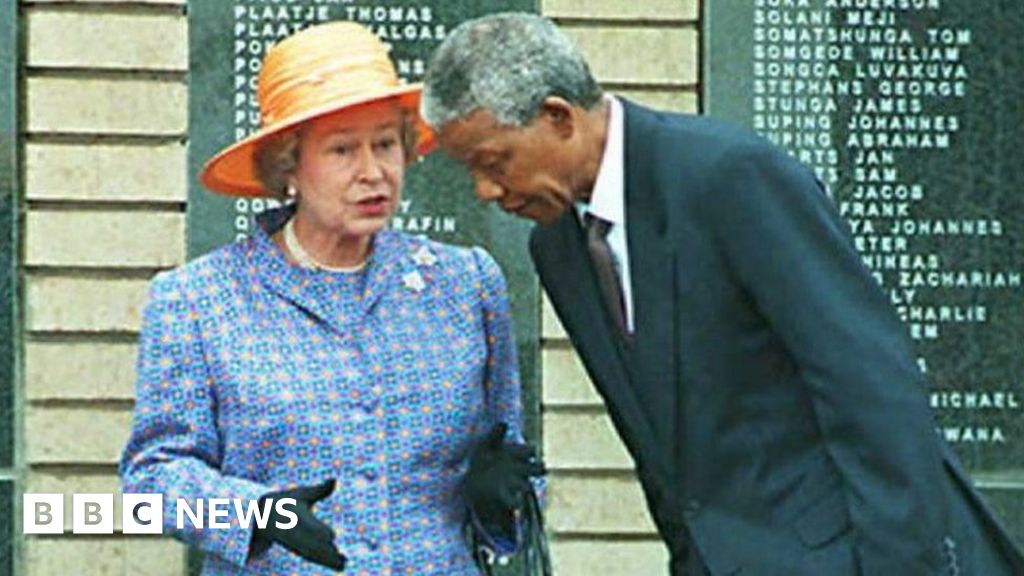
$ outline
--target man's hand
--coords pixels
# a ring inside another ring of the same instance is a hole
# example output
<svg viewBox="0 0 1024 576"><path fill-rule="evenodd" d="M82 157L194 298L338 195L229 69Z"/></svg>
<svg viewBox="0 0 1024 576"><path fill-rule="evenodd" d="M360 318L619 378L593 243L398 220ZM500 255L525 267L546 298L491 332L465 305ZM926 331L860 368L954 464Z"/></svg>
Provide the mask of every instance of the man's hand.
<svg viewBox="0 0 1024 576"><path fill-rule="evenodd" d="M471 452L464 487L466 501L484 525L498 528L507 535L514 532L513 513L522 506L524 493L532 489L530 477L545 474L544 466L536 458L533 448L525 444L504 442L508 426L504 423L498 423L489 433Z"/></svg>
<svg viewBox="0 0 1024 576"><path fill-rule="evenodd" d="M286 498L292 498L296 500L294 511L297 517L297 524L288 530L276 527L278 523L290 523L276 511L276 506L271 508L270 517L266 527L262 529L256 527L250 550L251 557L260 554L276 542L293 553L311 562L342 572L346 564L346 558L333 546L334 534L331 528L316 517L312 510L313 505L331 494L335 487L335 479L330 479L318 485L301 487L270 493L261 498L261 507L263 500L275 501Z"/></svg>

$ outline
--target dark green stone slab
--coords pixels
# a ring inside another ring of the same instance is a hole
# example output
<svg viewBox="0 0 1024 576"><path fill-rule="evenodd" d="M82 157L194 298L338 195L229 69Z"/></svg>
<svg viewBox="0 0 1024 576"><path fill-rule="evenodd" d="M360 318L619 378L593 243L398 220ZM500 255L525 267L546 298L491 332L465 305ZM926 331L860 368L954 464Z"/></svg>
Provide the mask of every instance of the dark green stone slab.
<svg viewBox="0 0 1024 576"><path fill-rule="evenodd" d="M0 79L0 468L11 468L15 465L14 442L14 396L17 374L16 367L20 336L17 311L18 295L18 231L20 188L18 144L19 124L19 70L21 63L21 43L17 0L0 0ZM0 480L0 575L12 575L14 571L16 547L15 486L13 480Z"/></svg>
<svg viewBox="0 0 1024 576"><path fill-rule="evenodd" d="M1024 215L1024 161L1022 74L1024 70L1024 3L1005 1L980 4L966 0L754 0L706 2L704 108L708 113L751 127L792 152L817 172L851 225L861 253L909 328L921 363L934 386L932 398L941 435L947 438L973 471L998 473L1023 469L1024 457Z"/></svg>
<svg viewBox="0 0 1024 576"><path fill-rule="evenodd" d="M15 490L13 481L3 479L0 483L0 576L14 575L15 532L16 520L15 516L14 499Z"/></svg>
<svg viewBox="0 0 1024 576"><path fill-rule="evenodd" d="M21 52L18 25L18 10L16 0L0 0L0 51L5 57L0 58L0 468L12 467L14 463L14 389L16 382L16 364L19 334L17 319L18 208L19 204L18 133L18 72Z"/></svg>

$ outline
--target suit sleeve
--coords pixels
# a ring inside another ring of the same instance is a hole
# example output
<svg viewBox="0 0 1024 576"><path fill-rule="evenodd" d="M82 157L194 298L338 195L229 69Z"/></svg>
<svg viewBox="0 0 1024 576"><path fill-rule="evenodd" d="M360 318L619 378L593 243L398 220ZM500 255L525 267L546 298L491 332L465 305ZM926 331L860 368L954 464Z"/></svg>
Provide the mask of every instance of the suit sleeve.
<svg viewBox="0 0 1024 576"><path fill-rule="evenodd" d="M942 537L949 522L939 484L943 469L923 377L917 367L906 330L855 249L844 221L811 173L778 151L759 149L730 154L717 167L705 197L716 241L729 267L795 359L804 382L809 386L816 416L829 451L843 478L850 516L857 533L857 553L863 574L930 575L940 573Z"/></svg>
<svg viewBox="0 0 1024 576"><path fill-rule="evenodd" d="M162 495L164 531L187 543L242 567L247 561L252 529L239 526L232 512L229 529L195 529L186 515L181 530L176 525L177 499L184 499L194 511L198 500L213 498L241 499L244 507L270 490L267 486L245 479L222 474L219 469L222 443L216 425L216 395L207 371L198 319L188 302L185 286L179 282L180 272L162 274L153 281L145 310L137 362L136 400L132 429L121 459L119 470L125 493L157 493Z"/></svg>

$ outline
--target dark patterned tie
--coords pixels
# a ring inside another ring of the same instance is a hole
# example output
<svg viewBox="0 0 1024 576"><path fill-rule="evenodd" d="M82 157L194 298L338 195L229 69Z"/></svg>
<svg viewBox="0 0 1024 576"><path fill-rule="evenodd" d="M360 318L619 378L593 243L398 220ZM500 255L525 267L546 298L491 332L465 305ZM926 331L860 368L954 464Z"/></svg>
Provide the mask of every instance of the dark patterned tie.
<svg viewBox="0 0 1024 576"><path fill-rule="evenodd" d="M588 212L584 216L584 223L587 233L587 247L596 270L600 287L606 305L623 337L628 337L628 332L626 328L624 300L620 276L618 272L618 263L606 239L612 224L608 221L595 216Z"/></svg>

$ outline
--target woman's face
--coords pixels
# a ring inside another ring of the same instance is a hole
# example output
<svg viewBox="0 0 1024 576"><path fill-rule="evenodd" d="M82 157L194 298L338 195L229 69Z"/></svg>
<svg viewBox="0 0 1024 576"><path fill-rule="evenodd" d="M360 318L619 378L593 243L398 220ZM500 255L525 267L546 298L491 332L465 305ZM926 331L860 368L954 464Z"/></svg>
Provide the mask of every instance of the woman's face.
<svg viewBox="0 0 1024 576"><path fill-rule="evenodd" d="M372 235L386 226L399 203L405 162L402 140L402 114L394 104L384 101L349 109L337 114L314 119L304 128L298 147L298 162L288 181L297 190L298 198L297 216L317 227L357 239Z"/></svg>

